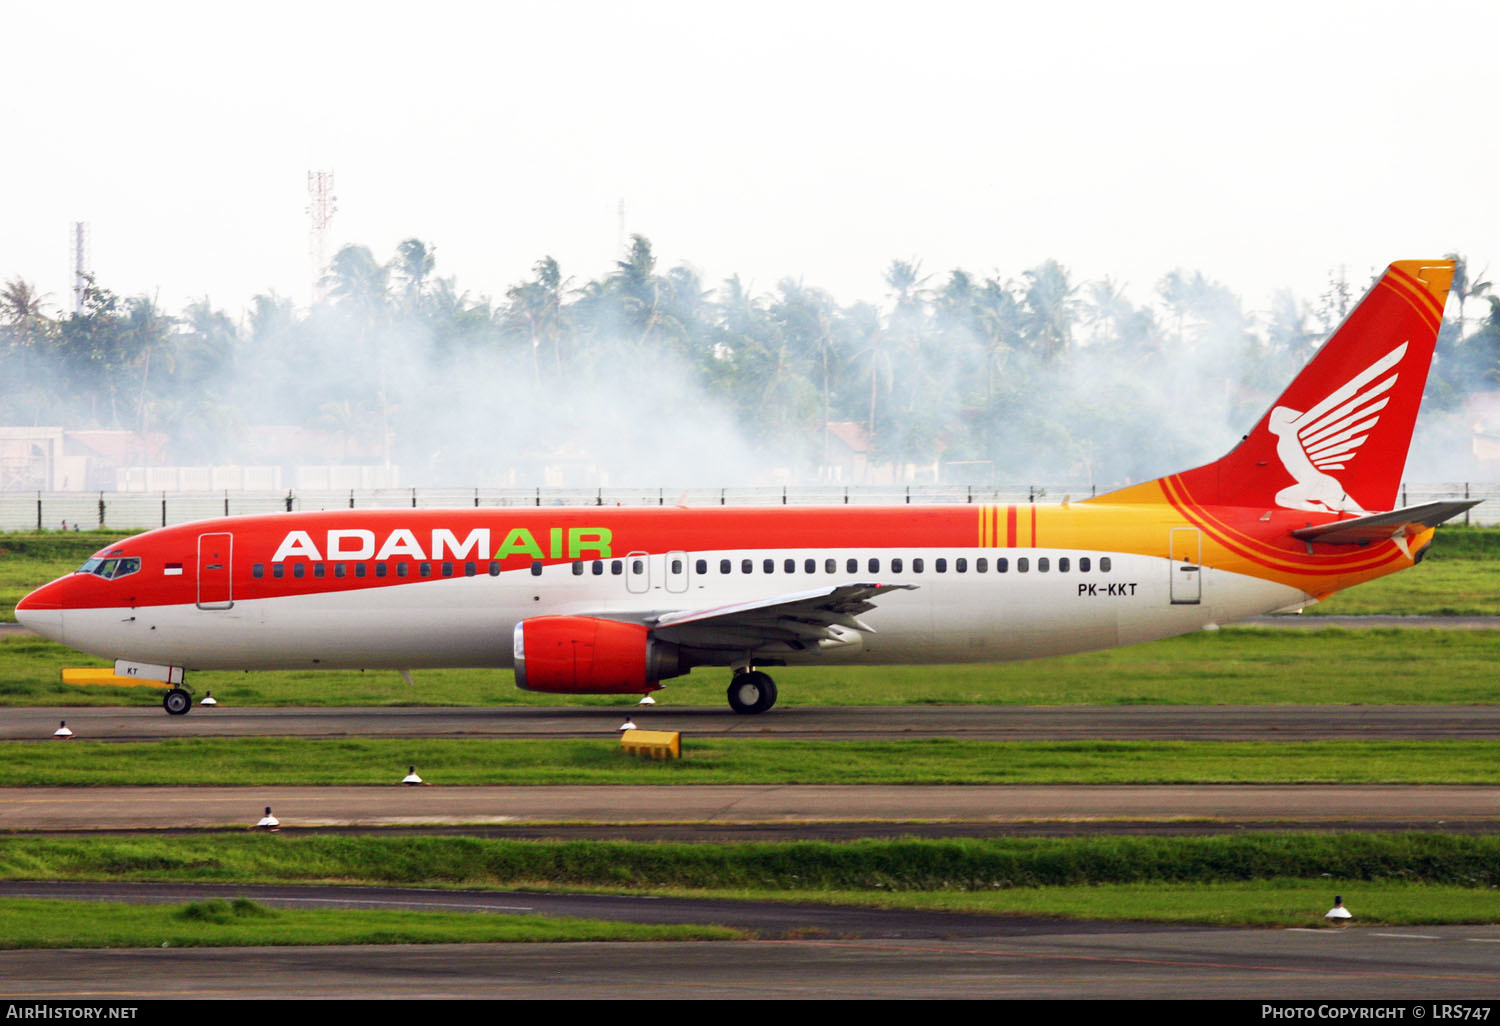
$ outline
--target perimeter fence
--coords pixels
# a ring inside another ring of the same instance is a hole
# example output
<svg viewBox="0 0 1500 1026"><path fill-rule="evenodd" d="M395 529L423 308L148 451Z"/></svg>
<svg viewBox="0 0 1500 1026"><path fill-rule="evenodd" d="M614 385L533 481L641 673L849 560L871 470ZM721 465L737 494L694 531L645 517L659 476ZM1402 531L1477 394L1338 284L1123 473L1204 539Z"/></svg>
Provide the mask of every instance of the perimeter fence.
<svg viewBox="0 0 1500 1026"><path fill-rule="evenodd" d="M1061 485L969 486L749 487L735 488L463 489L417 488L329 490L174 492L37 492L0 494L0 530L93 529L139 530L225 516L332 509L603 506L672 506L881 505L1058 503L1092 497L1100 491L1094 485ZM1500 483L1458 483L1403 484L1399 501L1402 506L1452 499L1486 499L1465 517L1463 523L1500 524Z"/></svg>

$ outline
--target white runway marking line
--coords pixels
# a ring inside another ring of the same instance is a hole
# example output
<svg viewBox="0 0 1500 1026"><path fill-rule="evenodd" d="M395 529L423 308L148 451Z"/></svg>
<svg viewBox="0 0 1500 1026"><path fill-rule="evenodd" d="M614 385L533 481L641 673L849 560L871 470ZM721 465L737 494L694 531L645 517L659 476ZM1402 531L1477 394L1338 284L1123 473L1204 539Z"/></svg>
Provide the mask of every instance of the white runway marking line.
<svg viewBox="0 0 1500 1026"><path fill-rule="evenodd" d="M1420 935L1408 934L1386 933L1375 933L1374 936L1403 939L1441 940L1441 937L1434 935Z"/></svg>

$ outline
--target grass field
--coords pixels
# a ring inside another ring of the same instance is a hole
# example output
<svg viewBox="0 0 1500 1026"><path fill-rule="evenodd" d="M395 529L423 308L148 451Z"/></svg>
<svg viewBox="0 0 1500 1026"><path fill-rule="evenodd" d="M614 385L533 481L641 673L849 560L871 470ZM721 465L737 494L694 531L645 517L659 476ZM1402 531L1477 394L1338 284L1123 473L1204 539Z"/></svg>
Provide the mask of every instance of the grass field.
<svg viewBox="0 0 1500 1026"><path fill-rule="evenodd" d="M233 834L169 838L0 838L0 878L217 882L416 884L431 887L598 891L935 909L1080 918L1145 919L1217 924L1318 925L1337 892L1363 923L1456 923L1500 920L1500 838L1429 835L1260 835L1249 837L940 840L750 843L525 842L452 838L302 837ZM214 901L199 919L232 921L234 909ZM240 916L253 931L258 911ZM224 943L277 943L281 941L243 939ZM8 917L13 904L3 902L0 917Z"/></svg>
<svg viewBox="0 0 1500 1026"><path fill-rule="evenodd" d="M78 902L43 899L0 899L0 949L45 948L173 947L601 941L730 940L747 938L744 932L716 925L662 926L538 916L345 910L315 911L272 908L242 898L194 902L173 906ZM841 891L651 890L663 896L930 910L1086 920L1131 920L1219 926L1322 927L1332 886L1344 886L1346 907L1353 907L1360 925L1424 925L1484 923L1500 920L1500 891L1382 881L1351 886L1319 880L1277 879L1243 883L1177 884L1147 886L1111 884L1006 888L992 891ZM818 936L817 929L791 930L798 937Z"/></svg>
<svg viewBox="0 0 1500 1026"><path fill-rule="evenodd" d="M1027 662L926 667L802 667L773 669L780 691L779 705L1056 704L1488 704L1500 700L1500 631L1390 628L1296 631L1256 628L1226 628L1124 648ZM633 696L559 696L518 691L509 670L416 670L412 688L394 671L198 672L188 680L200 698L207 689L225 706L510 706L635 706ZM161 690L150 687L118 688L62 685L62 667L106 664L32 636L0 638L0 705L159 706ZM728 671L701 667L686 677L673 679L655 696L662 706L723 706Z"/></svg>
<svg viewBox="0 0 1500 1026"><path fill-rule="evenodd" d="M900 741L782 741L766 739L688 739L681 760L651 761L624 755L614 735L592 740L202 738L142 743L74 742L0 742L0 756L9 786L155 786L171 780L177 786L270 786L393 785L413 763L428 784L447 786L726 784L1286 784L1500 784L1493 741L1147 742L1124 741L1010 742L972 741L941 738Z"/></svg>
<svg viewBox="0 0 1500 1026"><path fill-rule="evenodd" d="M242 899L192 902L176 906L35 899L0 899L0 949L45 948L284 946L323 945L534 942L731 940L745 938L743 932L711 925L651 925L532 915L499 915L368 910L313 910L272 908Z"/></svg>

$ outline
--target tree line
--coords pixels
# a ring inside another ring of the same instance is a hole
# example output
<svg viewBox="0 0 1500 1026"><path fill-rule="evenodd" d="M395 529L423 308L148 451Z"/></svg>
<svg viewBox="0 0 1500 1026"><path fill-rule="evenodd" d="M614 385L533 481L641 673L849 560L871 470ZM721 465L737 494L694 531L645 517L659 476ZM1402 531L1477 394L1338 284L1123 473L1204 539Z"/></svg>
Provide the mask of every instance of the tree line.
<svg viewBox="0 0 1500 1026"><path fill-rule="evenodd" d="M807 470L829 463L834 424L855 426L874 462L970 467L971 478L1017 480L1039 449L1059 472L1084 480L1140 479L1200 457L1205 425L1185 414L1206 401L1233 430L1243 432L1342 318L1366 286L1337 277L1311 302L1281 291L1267 310L1251 312L1228 287L1197 272L1173 269L1158 282L1148 303L1136 304L1114 280L1080 281L1054 259L1007 277L956 270L929 275L917 259L890 262L881 299L840 305L825 290L790 277L759 293L735 276L711 286L685 263L660 272L649 239L635 235L626 254L604 276L578 282L547 256L501 297L473 296L437 273L434 247L411 238L383 263L366 246L348 245L335 254L322 283L324 296L305 309L273 293L255 295L238 321L204 298L173 314L146 296L121 297L91 277L84 282L81 312L50 312L47 298L16 276L0 292L0 424L119 428L165 434L174 463L230 462L239 430L258 423L300 424L346 440L349 459L423 464L432 441L420 428L434 410L458 404L505 404L519 397L609 396L624 367L662 375L663 392L643 400L648 409L688 391L724 412L765 464ZM1456 412L1471 393L1500 388L1500 297L1461 259L1428 390L1428 409Z"/></svg>

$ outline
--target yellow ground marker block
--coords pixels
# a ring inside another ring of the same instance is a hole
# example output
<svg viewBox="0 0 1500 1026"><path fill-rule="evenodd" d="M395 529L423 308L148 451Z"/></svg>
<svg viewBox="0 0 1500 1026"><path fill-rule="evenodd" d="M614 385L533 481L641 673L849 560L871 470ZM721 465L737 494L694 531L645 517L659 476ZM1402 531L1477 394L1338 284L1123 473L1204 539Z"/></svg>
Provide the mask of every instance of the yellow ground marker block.
<svg viewBox="0 0 1500 1026"><path fill-rule="evenodd" d="M655 759L675 759L681 757L680 732L653 731L634 729L625 731L621 735L621 748L628 754Z"/></svg>
<svg viewBox="0 0 1500 1026"><path fill-rule="evenodd" d="M96 685L130 687L144 687L161 688L170 686L162 682L133 677L116 676L112 667L99 667L97 668L66 668L62 670L62 680L64 684L77 685Z"/></svg>

